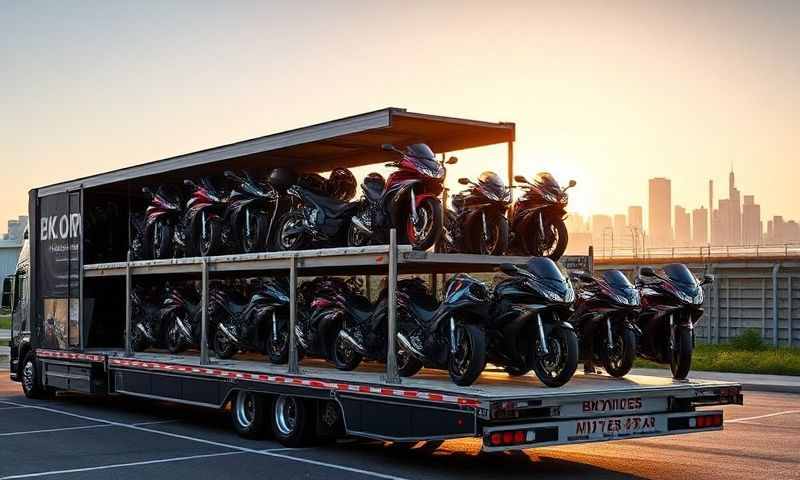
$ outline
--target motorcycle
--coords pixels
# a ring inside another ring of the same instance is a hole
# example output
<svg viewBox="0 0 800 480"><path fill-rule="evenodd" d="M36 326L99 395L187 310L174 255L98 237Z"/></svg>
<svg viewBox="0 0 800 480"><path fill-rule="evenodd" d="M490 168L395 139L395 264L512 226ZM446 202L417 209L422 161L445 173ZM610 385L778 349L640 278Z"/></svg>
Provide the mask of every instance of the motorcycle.
<svg viewBox="0 0 800 480"><path fill-rule="evenodd" d="M578 340L573 326L567 321L575 295L572 285L551 259L544 257L535 257L528 262L526 269L519 268L511 264L501 264L498 269L508 276L494 286L492 309L487 326L488 347L488 362L505 367L507 373L512 376L524 375L532 369L543 383L549 387L558 387L569 381L576 369L578 361Z"/></svg>
<svg viewBox="0 0 800 480"><path fill-rule="evenodd" d="M706 274L700 283L684 264L666 264L662 269L664 275L659 275L651 267L641 267L637 284L641 299L641 310L637 322L643 334L639 343L639 355L646 359L660 363L669 363L674 379L685 379L690 370L694 343L694 327L704 312L702 306L704 298L702 286L712 284L714 280L713 276Z"/></svg>
<svg viewBox="0 0 800 480"><path fill-rule="evenodd" d="M246 171L240 176L231 171L226 171L224 176L236 184L228 197L227 208L225 212L225 220L240 251L246 253L252 253L266 250L268 246L268 240L271 236L278 210L279 193L274 186L267 182L260 182L255 179Z"/></svg>
<svg viewBox="0 0 800 480"><path fill-rule="evenodd" d="M196 183L190 180L184 180L184 184L192 189L186 208L179 237L180 242L185 246L185 250L191 255L209 256L223 253L228 243L230 233L224 222L227 200L223 192L215 187L210 178L204 177Z"/></svg>
<svg viewBox="0 0 800 480"><path fill-rule="evenodd" d="M289 319L289 300L287 284L278 280L269 279L262 282L248 299L228 288L220 287L209 290L209 321L216 326L212 343L217 358L226 359L241 351L251 351L267 354L274 363L284 363L288 355L288 343L285 338L279 336L282 327L284 331Z"/></svg>
<svg viewBox="0 0 800 480"><path fill-rule="evenodd" d="M563 254L566 249L568 241L568 233L564 220L568 199L567 190L577 185L574 180L570 180L568 186L562 189L553 176L545 171L537 174L533 182L529 182L522 176L514 176L515 180L525 192L522 197L513 204L509 218L512 234L512 246L515 251L521 254L531 256L545 256L557 261Z"/></svg>
<svg viewBox="0 0 800 480"><path fill-rule="evenodd" d="M620 270L607 270L600 279L580 272L573 275L582 285L577 292L573 315L569 321L578 331L585 372L594 373L594 360L599 359L607 373L615 377L622 377L628 373L633 365L637 349L637 338L641 333L636 325L640 302L638 291Z"/></svg>
<svg viewBox="0 0 800 480"><path fill-rule="evenodd" d="M352 246L362 246L370 244L387 244L390 228L398 229L398 242L411 245L416 250L426 250L437 244L442 234L443 226L443 214L441 201L438 196L442 193L446 173L445 164L456 164L456 157L451 157L445 162L437 161L432 150L426 144L413 144L402 150L385 143L381 149L401 155L399 160L385 165L399 169L392 173L386 182L380 174L369 174L362 185L363 196L358 206L358 212L352 216L347 232L347 245Z"/></svg>
<svg viewBox="0 0 800 480"><path fill-rule="evenodd" d="M176 233L181 223L181 200L177 191L167 186L161 186L154 192L147 187L142 188L142 192L149 197L149 204L145 211L144 220L134 223L138 235L134 240L133 251L145 259L164 259L173 257L176 253L175 249Z"/></svg>
<svg viewBox="0 0 800 480"><path fill-rule="evenodd" d="M440 304L429 294L423 281L418 278L406 282L416 282L416 286L407 284L398 289L397 302L399 313L397 340L402 350L409 353L419 365L448 370L451 379L456 385L469 386L477 380L486 365L486 339L482 324L488 316L490 303L488 288L484 283L466 274L457 274L447 282L444 299Z"/></svg>
<svg viewBox="0 0 800 480"><path fill-rule="evenodd" d="M461 177L457 182L470 188L453 196L451 202L453 209L446 212L446 227L444 237L444 252L462 252L489 255L503 255L508 248L509 238L509 226L506 212L511 204L511 191L496 173L487 171L481 174L477 183Z"/></svg>
<svg viewBox="0 0 800 480"><path fill-rule="evenodd" d="M282 216L277 225L276 239L276 246L278 250L286 251L303 249L313 245L340 246L345 243L346 228L352 215L358 207L358 203L341 199L348 195L335 195L321 194L297 184L288 188L287 194L291 200L289 211ZM352 177L352 173L345 169L336 169L331 176Z"/></svg>
<svg viewBox="0 0 800 480"><path fill-rule="evenodd" d="M131 307L132 325L130 336L131 350L138 352L143 351L152 347L161 347L164 342L164 338L161 328L160 316L161 304L157 294L150 289L137 285L131 293Z"/></svg>
<svg viewBox="0 0 800 480"><path fill-rule="evenodd" d="M181 353L189 348L199 346L201 334L201 308L199 295L193 286L186 286L182 288L168 288L160 313L160 322L165 335L165 342L170 353L175 354Z"/></svg>

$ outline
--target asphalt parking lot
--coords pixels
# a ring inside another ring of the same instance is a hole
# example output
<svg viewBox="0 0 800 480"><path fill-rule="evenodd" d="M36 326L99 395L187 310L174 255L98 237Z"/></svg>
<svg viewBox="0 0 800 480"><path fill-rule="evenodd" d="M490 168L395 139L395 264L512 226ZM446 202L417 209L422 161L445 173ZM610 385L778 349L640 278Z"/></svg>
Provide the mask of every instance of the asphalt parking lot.
<svg viewBox="0 0 800 480"><path fill-rule="evenodd" d="M422 445L410 450L379 442L347 441L304 449L288 449L271 440L252 441L236 436L226 413L151 401L118 398L100 399L68 394L49 401L30 401L5 377L0 384L0 478L129 479L224 478L393 479L433 479L539 478L754 478L800 478L800 395L747 393L744 406L726 406L726 431L679 436L563 447L493 455L480 453L480 442L474 439L449 441L435 450Z"/></svg>

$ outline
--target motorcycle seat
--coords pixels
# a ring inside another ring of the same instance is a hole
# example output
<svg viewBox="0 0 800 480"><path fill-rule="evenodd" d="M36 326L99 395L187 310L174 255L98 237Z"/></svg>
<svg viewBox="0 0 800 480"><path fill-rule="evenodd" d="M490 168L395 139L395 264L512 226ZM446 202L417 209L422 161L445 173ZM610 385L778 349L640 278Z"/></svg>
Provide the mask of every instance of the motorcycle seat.
<svg viewBox="0 0 800 480"><path fill-rule="evenodd" d="M359 206L357 202L345 202L312 192L312 191L305 189L303 191L303 195L312 202L317 205L325 211L326 215L332 218L337 218L345 216Z"/></svg>

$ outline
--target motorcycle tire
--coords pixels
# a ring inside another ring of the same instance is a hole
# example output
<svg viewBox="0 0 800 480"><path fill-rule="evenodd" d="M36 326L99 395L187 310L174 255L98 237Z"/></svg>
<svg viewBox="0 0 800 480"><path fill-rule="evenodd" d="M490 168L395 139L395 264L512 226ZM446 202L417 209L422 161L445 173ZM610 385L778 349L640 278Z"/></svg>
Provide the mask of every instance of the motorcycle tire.
<svg viewBox="0 0 800 480"><path fill-rule="evenodd" d="M479 377L486 365L486 338L484 333L477 325L471 324L463 324L457 327L462 330L460 337L463 342L458 345L456 354L450 353L448 360L448 372L452 381L457 385L462 386L468 386L473 384Z"/></svg>
<svg viewBox="0 0 800 480"><path fill-rule="evenodd" d="M278 323L287 327L277 333L277 340L274 339L271 326L266 341L266 352L271 363L276 364L285 364L288 362L289 350L289 339L288 330L289 320L284 313ZM298 355L302 354L298 349Z"/></svg>
<svg viewBox="0 0 800 480"><path fill-rule="evenodd" d="M215 332L214 338L212 343L214 351L218 359L228 359L233 357L238 351L236 344L218 327Z"/></svg>
<svg viewBox="0 0 800 480"><path fill-rule="evenodd" d="M467 253L471 253L496 256L505 254L508 250L509 244L509 226L508 219L503 215L495 213L487 214L486 222L487 226L496 238L490 239L487 245L482 238L482 223L480 217L476 216L474 221L470 228L468 239Z"/></svg>
<svg viewBox="0 0 800 480"><path fill-rule="evenodd" d="M304 231L300 231L293 238L284 238L284 231L293 224L297 225L298 221L302 225L303 218L301 212L297 210L291 210L283 215L279 220L277 224L275 243L275 250L282 251L290 251L304 249L307 243L307 236Z"/></svg>
<svg viewBox="0 0 800 480"><path fill-rule="evenodd" d="M537 354L532 363L533 370L541 382L550 387L560 387L569 381L577 369L579 353L579 349L577 336L573 330L566 328L552 328L545 338L548 343L548 355ZM552 370L549 365L554 359L561 368L557 370ZM558 349L556 353L552 353L554 349ZM535 341L539 343L538 336ZM537 353L541 350L537 347Z"/></svg>
<svg viewBox="0 0 800 480"><path fill-rule="evenodd" d="M402 244L410 244L414 250L426 251L439 242L443 232L443 226L444 222L442 205L439 199L430 197L422 200L417 208L418 215L424 215L429 224L421 237L417 238L416 229L409 212L403 216L403 220L398 229L398 241Z"/></svg>
<svg viewBox="0 0 800 480"><path fill-rule="evenodd" d="M331 352L331 360L332 360L336 368L343 371L351 371L358 367L362 360L362 355L355 351L353 347L349 345L339 336L337 332L332 341Z"/></svg>
<svg viewBox="0 0 800 480"><path fill-rule="evenodd" d="M169 352L172 354L179 354L186 350L188 347L180 334L179 328L173 315L171 316L166 323L165 335L166 339L165 343Z"/></svg>
<svg viewBox="0 0 800 480"><path fill-rule="evenodd" d="M347 246L352 247L361 247L369 245L371 242L370 235L362 230L358 227L351 221L348 225L346 234L347 238L346 240Z"/></svg>
<svg viewBox="0 0 800 480"><path fill-rule="evenodd" d="M689 328L676 327L675 334L675 348L671 353L671 369L674 379L681 380L686 379L691 367L693 349L692 332Z"/></svg>
<svg viewBox="0 0 800 480"><path fill-rule="evenodd" d="M436 253L459 253L459 249L456 244L456 238L458 226L456 214L451 210L447 209L444 214L444 228L435 249Z"/></svg>
<svg viewBox="0 0 800 480"><path fill-rule="evenodd" d="M423 367L423 363L411 354L398 349L396 358L398 373L399 377L410 377L416 375Z"/></svg>
<svg viewBox="0 0 800 480"><path fill-rule="evenodd" d="M144 236L144 240L142 243L142 255L147 259L165 259L173 257L173 226L161 221L157 221L150 224L146 229ZM158 227L158 238L155 238L155 228Z"/></svg>
<svg viewBox="0 0 800 480"><path fill-rule="evenodd" d="M565 224L562 219L558 218L553 220L552 225L555 229L558 237L556 243L551 250L546 256L554 261L558 261L565 252L568 242L568 232ZM530 233L522 238L524 253L531 256L544 256L544 250L540 248L537 238L538 234L538 227L531 227ZM533 221L529 225L536 225Z"/></svg>
<svg viewBox="0 0 800 480"><path fill-rule="evenodd" d="M197 220L194 232L195 243L194 248L199 255L204 257L217 255L221 253L222 249L222 223L218 220L211 219L207 221L208 233L207 241L203 241L202 236L202 232L200 232L201 222Z"/></svg>
<svg viewBox="0 0 800 480"><path fill-rule="evenodd" d="M240 223L238 232L240 243L240 248L243 253L255 253L265 251L267 247L267 237L269 221L264 214L255 214L255 224L250 226L254 229L249 237L247 237L245 219Z"/></svg>
<svg viewBox="0 0 800 480"><path fill-rule="evenodd" d="M609 375L619 378L623 377L632 369L636 354L636 336L634 332L627 328L623 328L621 332L613 332L614 342L620 342L621 351L619 351L619 355L613 358L610 354L607 339L603 344L603 349L600 356L604 368Z"/></svg>
<svg viewBox="0 0 800 480"><path fill-rule="evenodd" d="M141 352L146 350L150 346L147 338L134 326L131 333L131 350L135 352Z"/></svg>

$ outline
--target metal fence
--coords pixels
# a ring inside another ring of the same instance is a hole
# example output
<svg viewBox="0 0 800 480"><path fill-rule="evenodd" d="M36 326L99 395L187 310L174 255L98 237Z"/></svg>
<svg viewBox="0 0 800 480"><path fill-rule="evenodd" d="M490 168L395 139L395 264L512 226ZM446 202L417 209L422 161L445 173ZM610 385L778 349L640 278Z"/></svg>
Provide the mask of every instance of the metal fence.
<svg viewBox="0 0 800 480"><path fill-rule="evenodd" d="M767 262L750 259L732 259L721 262L703 263L699 262L686 265L699 276L708 273L715 275L715 282L705 288L704 314L697 326L696 333L698 341L712 344L725 343L748 329L758 330L766 342L773 345L800 347L800 260L790 260L778 262ZM640 265L651 265L657 268L657 264L642 262L633 263L616 265L609 263L594 265L597 272L615 268L622 270L633 280Z"/></svg>
<svg viewBox="0 0 800 480"><path fill-rule="evenodd" d="M725 246L710 246L649 248L613 247L599 248L595 250L595 258L612 259L645 259L694 258L707 259L737 257L771 257L800 257L800 243L783 244L743 246L739 245Z"/></svg>

